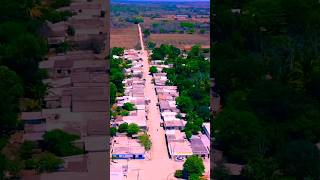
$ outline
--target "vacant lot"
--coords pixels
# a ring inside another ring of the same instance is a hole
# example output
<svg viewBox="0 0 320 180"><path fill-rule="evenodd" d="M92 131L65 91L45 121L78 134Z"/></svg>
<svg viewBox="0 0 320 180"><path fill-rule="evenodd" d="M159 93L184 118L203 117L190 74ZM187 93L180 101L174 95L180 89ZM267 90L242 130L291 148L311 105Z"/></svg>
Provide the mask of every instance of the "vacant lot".
<svg viewBox="0 0 320 180"><path fill-rule="evenodd" d="M188 49L192 46L196 44L201 44L203 48L209 48L210 46L210 39L209 34L202 35L198 34L151 34L150 39L152 41L156 43L157 45L158 46L162 44L170 44L182 49Z"/></svg>
<svg viewBox="0 0 320 180"><path fill-rule="evenodd" d="M137 25L133 25L128 27L122 28L111 28L111 35L110 46L113 47L122 47L127 49L134 48L139 42L139 36L138 29Z"/></svg>

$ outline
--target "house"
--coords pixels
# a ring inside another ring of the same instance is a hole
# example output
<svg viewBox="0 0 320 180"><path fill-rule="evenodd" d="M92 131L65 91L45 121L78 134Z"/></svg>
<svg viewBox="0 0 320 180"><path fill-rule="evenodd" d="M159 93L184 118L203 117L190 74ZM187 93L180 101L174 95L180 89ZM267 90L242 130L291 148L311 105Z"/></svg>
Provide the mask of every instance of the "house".
<svg viewBox="0 0 320 180"><path fill-rule="evenodd" d="M186 136L185 133L179 130L165 130L165 133L167 141L168 142L176 141L177 142L182 142L186 140Z"/></svg>
<svg viewBox="0 0 320 180"><path fill-rule="evenodd" d="M116 136L118 137L114 137L110 140L112 141L111 148L111 153L113 158L120 159L145 159L145 150L143 146L139 143L137 139L133 139L126 136Z"/></svg>
<svg viewBox="0 0 320 180"><path fill-rule="evenodd" d="M22 112L20 118L24 124L24 131L23 138L24 140L35 141L39 141L43 139L42 137L44 134L46 130L46 119L41 112Z"/></svg>
<svg viewBox="0 0 320 180"><path fill-rule="evenodd" d="M174 159L181 158L186 158L192 155L194 155L193 154L190 142L189 142L186 140L185 140L181 142L179 141L174 141L168 142L168 149L170 157L170 158Z"/></svg>
<svg viewBox="0 0 320 180"><path fill-rule="evenodd" d="M190 139L191 146L193 154L203 158L209 158L210 156L210 152L208 148L208 145L210 148L210 141L206 141L209 142L209 146L208 144L205 145L203 140L200 138L204 138L205 137L197 136L193 135Z"/></svg>

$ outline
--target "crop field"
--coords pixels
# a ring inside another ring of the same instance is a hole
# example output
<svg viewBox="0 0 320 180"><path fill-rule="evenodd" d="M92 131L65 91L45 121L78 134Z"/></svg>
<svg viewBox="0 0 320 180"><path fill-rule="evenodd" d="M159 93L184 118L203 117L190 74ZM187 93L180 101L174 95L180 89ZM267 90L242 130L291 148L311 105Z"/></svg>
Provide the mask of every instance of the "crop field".
<svg viewBox="0 0 320 180"><path fill-rule="evenodd" d="M130 26L122 28L111 28L111 34L110 43L110 47L122 47L126 49L134 48L139 42L139 36L138 29L137 25L134 25Z"/></svg>
<svg viewBox="0 0 320 180"><path fill-rule="evenodd" d="M209 48L210 46L210 38L209 34L199 35L201 34L151 34L150 39L152 41L156 43L157 45L158 46L162 44L170 44L182 49L186 49L186 50L190 49L190 47L196 44L200 44L203 48Z"/></svg>

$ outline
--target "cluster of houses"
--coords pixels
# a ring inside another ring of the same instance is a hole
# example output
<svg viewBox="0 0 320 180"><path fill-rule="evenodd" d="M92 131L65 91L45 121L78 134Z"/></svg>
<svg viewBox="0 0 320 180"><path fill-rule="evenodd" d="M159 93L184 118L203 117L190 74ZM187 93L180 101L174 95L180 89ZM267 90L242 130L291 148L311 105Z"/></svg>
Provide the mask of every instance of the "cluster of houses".
<svg viewBox="0 0 320 180"><path fill-rule="evenodd" d="M153 77L155 86L156 94L158 98L158 104L162 120L161 126L164 128L166 136L168 151L171 158L177 160L182 160L192 155L196 155L203 158L209 158L210 150L210 123L204 123L203 128L204 134L193 135L188 141L186 134L182 131L186 124L185 118L186 114L180 112L176 104L176 99L179 95L177 86L170 86L166 85L167 79L166 73L162 72L163 68L172 68L172 64L164 65L164 61L160 60L151 60L151 65L157 67L158 73L153 73Z"/></svg>
<svg viewBox="0 0 320 180"><path fill-rule="evenodd" d="M143 78L143 61L141 51L132 49L124 51L123 59L131 61L131 67L124 69L124 73L127 78L123 80L124 88L124 95L116 98L116 107L122 107L126 103L134 104L135 110L129 112L129 116L123 116L113 117L111 120L111 126L116 127L124 123L131 124L133 123L138 125L141 130L147 130L147 124L148 98L147 100L144 93L145 85L145 81ZM117 133L117 135L111 138L111 154L112 158L121 159L145 159L145 151L144 147L140 144L136 138L128 137L125 134Z"/></svg>
<svg viewBox="0 0 320 180"><path fill-rule="evenodd" d="M43 179L50 180L58 179L62 180L67 179L92 179L97 180L107 175L105 168L109 162L100 159L106 159L107 149L107 135L106 126L108 118L109 95L107 85L108 79L106 59L108 52L108 40L106 10L106 0L73 0L69 6L58 9L58 11L70 11L75 14L66 21L55 23L47 23L47 35L50 51L46 59L39 64L40 68L47 70L49 77L45 82L49 88L47 94L44 99L44 108L37 112L21 112L21 119L24 123L24 129L23 140L41 142L45 132L56 129L60 129L66 132L79 135L80 139L73 143L78 147L83 149L86 153L82 155L72 156L64 158L65 163L63 168L57 172L38 175L38 174L27 173L23 179ZM68 42L71 46L72 50L62 53L58 53L54 50L59 44ZM74 30L74 34L68 34L68 30L71 26Z"/></svg>

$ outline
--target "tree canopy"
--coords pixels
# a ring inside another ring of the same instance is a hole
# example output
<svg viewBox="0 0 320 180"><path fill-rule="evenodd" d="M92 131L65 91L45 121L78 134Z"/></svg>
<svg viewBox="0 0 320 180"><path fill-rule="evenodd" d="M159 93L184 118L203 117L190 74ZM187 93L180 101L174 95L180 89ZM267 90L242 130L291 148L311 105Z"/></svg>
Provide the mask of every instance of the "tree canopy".
<svg viewBox="0 0 320 180"><path fill-rule="evenodd" d="M313 178L317 175L317 163L308 159L319 152L312 147L319 142L319 131L320 123L319 119L320 109L318 88L319 89L320 66L319 41L318 37L320 33L320 3L316 0L308 0L304 1L294 0L253 0L251 1L223 1L215 3L214 12L214 26L212 26L212 45L211 52L214 56L214 61L211 61L211 75L215 80L214 92L220 95L223 109L212 122L217 145L216 147L224 151L227 160L245 164L246 168L242 175L250 179L290 178L294 179ZM304 161L309 163L303 168L298 166ZM297 14L293 12L301 12Z"/></svg>

